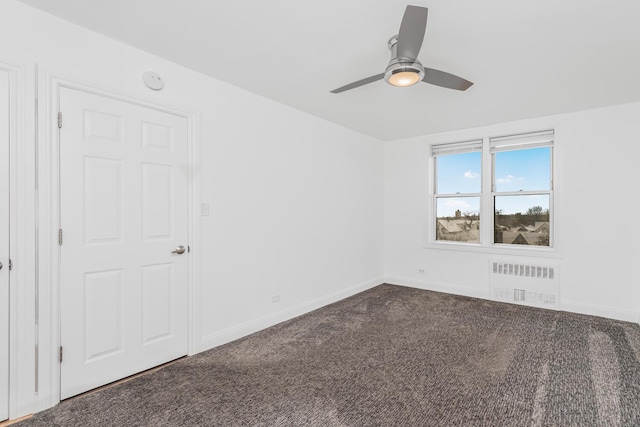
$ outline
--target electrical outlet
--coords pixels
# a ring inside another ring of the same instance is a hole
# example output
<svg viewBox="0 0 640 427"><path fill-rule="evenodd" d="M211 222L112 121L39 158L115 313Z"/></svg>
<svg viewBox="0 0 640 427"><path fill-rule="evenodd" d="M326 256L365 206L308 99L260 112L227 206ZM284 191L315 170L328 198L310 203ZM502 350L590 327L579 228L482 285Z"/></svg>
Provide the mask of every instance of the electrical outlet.
<svg viewBox="0 0 640 427"><path fill-rule="evenodd" d="M418 271L419 274L425 274L425 269L421 268L419 268Z"/></svg>
<svg viewBox="0 0 640 427"><path fill-rule="evenodd" d="M276 303L280 301L280 295L276 295L272 296L272 303Z"/></svg>

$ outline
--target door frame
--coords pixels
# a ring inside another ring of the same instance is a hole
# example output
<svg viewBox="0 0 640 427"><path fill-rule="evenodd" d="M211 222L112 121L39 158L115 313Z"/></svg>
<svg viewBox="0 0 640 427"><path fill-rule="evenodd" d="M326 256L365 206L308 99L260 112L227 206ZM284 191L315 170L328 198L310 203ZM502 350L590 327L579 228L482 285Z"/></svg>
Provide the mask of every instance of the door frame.
<svg viewBox="0 0 640 427"><path fill-rule="evenodd" d="M9 75L9 161L10 175L9 196L10 212L9 237L10 241L9 256L13 263L9 285L9 419L19 418L32 412L34 407L35 347L35 261L33 255L35 251L35 146L33 136L28 130L33 129L32 117L25 112L33 105L25 100L34 92L26 83L32 76L31 69L24 64L15 63L1 58L0 69Z"/></svg>
<svg viewBox="0 0 640 427"><path fill-rule="evenodd" d="M38 91L47 101L39 103L37 114L40 118L37 133L43 136L38 148L39 219L38 254L38 310L39 323L37 335L38 339L37 385L36 412L54 406L60 402L60 365L59 361L60 329L60 247L58 243L58 230L60 226L60 203L59 134L57 118L60 102L60 89L65 88L80 91L121 101L186 118L188 129L188 239L191 252L188 261L188 355L197 352L200 324L194 320L199 317L198 295L201 281L200 272L202 218L198 215L201 202L200 154L201 146L197 132L200 114L183 107L167 105L163 97L161 101L126 95L110 89L104 89L50 73L44 73L37 78L42 88Z"/></svg>

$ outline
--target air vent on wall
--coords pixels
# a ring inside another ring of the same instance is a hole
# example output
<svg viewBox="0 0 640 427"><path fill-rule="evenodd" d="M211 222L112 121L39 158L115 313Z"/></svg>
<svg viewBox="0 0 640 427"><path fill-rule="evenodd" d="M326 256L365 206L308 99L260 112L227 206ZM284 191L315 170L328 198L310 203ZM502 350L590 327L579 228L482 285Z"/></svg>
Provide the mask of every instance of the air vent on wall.
<svg viewBox="0 0 640 427"><path fill-rule="evenodd" d="M492 261L493 268L492 269L493 274L497 274L535 278L540 279L546 279L553 280L555 275L555 267L550 266L546 266L501 262Z"/></svg>
<svg viewBox="0 0 640 427"><path fill-rule="evenodd" d="M559 309L559 282L557 265L549 265L535 264L528 262L518 262L490 260L490 285L492 298L499 301L511 302L517 304L554 309Z"/></svg>

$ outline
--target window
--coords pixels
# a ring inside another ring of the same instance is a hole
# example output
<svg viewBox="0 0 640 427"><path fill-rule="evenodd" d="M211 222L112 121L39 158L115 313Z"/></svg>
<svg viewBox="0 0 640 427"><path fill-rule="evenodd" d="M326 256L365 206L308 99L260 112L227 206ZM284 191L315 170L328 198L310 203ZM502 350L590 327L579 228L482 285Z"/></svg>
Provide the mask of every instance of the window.
<svg viewBox="0 0 640 427"><path fill-rule="evenodd" d="M436 157L435 168L435 194L436 240L442 240L480 243L480 209L482 190L482 156L483 140L477 140L463 143L432 146L432 153Z"/></svg>
<svg viewBox="0 0 640 427"><path fill-rule="evenodd" d="M489 138L459 143L433 145L431 149L434 168L433 181L433 219L434 240L483 245L528 245L548 247L552 246L552 235L553 175L553 130L528 134ZM491 171L483 171L483 165L490 165Z"/></svg>

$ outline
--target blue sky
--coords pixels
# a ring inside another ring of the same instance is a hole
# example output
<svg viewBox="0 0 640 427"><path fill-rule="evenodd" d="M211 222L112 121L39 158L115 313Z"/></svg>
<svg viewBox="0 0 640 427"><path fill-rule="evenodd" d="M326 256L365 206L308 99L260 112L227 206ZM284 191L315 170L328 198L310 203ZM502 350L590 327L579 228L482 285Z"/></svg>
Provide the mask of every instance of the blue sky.
<svg viewBox="0 0 640 427"><path fill-rule="evenodd" d="M550 186L550 147L541 147L532 149L497 152L495 158L496 192L510 191L548 190ZM437 193L442 194L469 193L480 193L482 184L481 173L481 152L472 152L461 154L438 156L437 161ZM506 196L498 197L496 201L496 208L502 210L504 214L525 213L531 206L540 206L545 210L549 208L549 196ZM456 210L467 211L479 211L480 198L466 198L454 197L439 200L437 211L438 216L454 216Z"/></svg>

